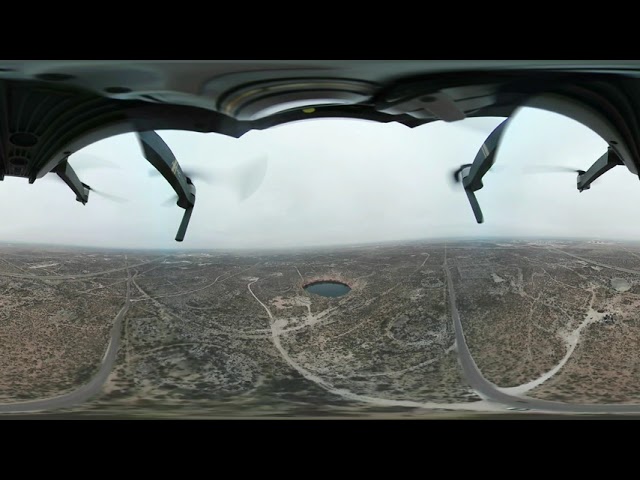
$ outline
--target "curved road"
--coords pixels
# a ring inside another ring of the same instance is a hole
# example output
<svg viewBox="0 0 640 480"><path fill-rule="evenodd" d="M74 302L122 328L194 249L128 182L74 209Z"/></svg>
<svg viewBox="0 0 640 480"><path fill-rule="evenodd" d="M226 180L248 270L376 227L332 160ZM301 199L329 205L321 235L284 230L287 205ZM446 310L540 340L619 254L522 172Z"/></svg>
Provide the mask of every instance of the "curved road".
<svg viewBox="0 0 640 480"><path fill-rule="evenodd" d="M457 308L455 293L452 277L448 267L445 253L445 262L444 267L447 278L451 312L455 331L455 339L460 363L467 381L472 388L484 399L510 407L523 408L548 412L581 413L640 413L640 405L626 404L570 404L556 401L542 400L527 397L510 395L499 390L496 385L490 382L483 376L472 357L465 339L462 326Z"/></svg>
<svg viewBox="0 0 640 480"><path fill-rule="evenodd" d="M88 383L69 393L51 398L8 404L0 404L0 413L22 413L67 408L83 403L100 392L110 373L115 362L120 343L120 337L122 326L122 321L130 306L130 285L132 278L128 271L127 288L125 303L116 316L111 331L110 340L97 373Z"/></svg>

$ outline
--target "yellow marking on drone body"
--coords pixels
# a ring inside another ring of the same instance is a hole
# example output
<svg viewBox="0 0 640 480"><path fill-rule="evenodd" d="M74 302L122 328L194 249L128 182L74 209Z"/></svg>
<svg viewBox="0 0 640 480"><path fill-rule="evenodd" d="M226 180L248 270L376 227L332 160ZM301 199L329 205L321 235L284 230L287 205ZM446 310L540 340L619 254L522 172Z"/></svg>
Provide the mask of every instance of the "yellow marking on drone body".
<svg viewBox="0 0 640 480"><path fill-rule="evenodd" d="M307 114L314 113L316 109L312 107L308 108L306 108L301 111L304 111L302 112Z"/></svg>

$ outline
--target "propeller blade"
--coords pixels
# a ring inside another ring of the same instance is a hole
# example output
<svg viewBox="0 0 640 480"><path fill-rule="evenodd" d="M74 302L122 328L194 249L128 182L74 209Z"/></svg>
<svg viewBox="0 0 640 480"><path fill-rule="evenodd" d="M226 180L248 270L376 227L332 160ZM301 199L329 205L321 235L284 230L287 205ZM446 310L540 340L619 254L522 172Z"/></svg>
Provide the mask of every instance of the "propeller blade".
<svg viewBox="0 0 640 480"><path fill-rule="evenodd" d="M83 153L74 153L68 159L76 171L80 171L98 168L106 168L119 169L120 167L117 163L103 157L95 155Z"/></svg>
<svg viewBox="0 0 640 480"><path fill-rule="evenodd" d="M524 169L524 172L528 174L551 173L574 173L580 174L584 173L584 170L566 166L552 165L542 165L538 166L532 166Z"/></svg>
<svg viewBox="0 0 640 480"><path fill-rule="evenodd" d="M127 203L128 200L118 196L105 192L101 190L97 190L93 187L89 187L89 190L97 195L109 200L111 200L120 203ZM46 180L46 179L55 181L64 182L58 175L54 174L49 174L44 176L42 180Z"/></svg>
<svg viewBox="0 0 640 480"><path fill-rule="evenodd" d="M452 175L453 183L456 184L461 182L461 174L463 169L467 167L471 167L472 164L463 164L458 168L452 171Z"/></svg>
<svg viewBox="0 0 640 480"><path fill-rule="evenodd" d="M120 203L126 203L129 201L119 196L118 196L110 194L100 190L96 190L95 188L89 186L89 190L94 193L106 199Z"/></svg>
<svg viewBox="0 0 640 480"><path fill-rule="evenodd" d="M195 167L183 167L182 170L186 177L190 178L193 181L202 182L206 184L214 184L214 179L211 172L201 168ZM149 177L161 177L160 173L157 170L153 169L148 172Z"/></svg>
<svg viewBox="0 0 640 480"><path fill-rule="evenodd" d="M178 200L178 196L176 195L172 195L172 196L163 202L162 203L161 205L165 207L174 206L177 204Z"/></svg>
<svg viewBox="0 0 640 480"><path fill-rule="evenodd" d="M266 175L268 164L268 157L265 155L256 158L248 164L238 176L238 193L241 201L246 200L256 192L262 184Z"/></svg>
<svg viewBox="0 0 640 480"><path fill-rule="evenodd" d="M201 168L189 167L183 170L186 176L193 180L200 182L208 184L212 184L214 181L213 177L211 173Z"/></svg>
<svg viewBox="0 0 640 480"><path fill-rule="evenodd" d="M236 193L239 200L244 201L254 194L262 184L266 175L268 164L268 157L264 155L253 158L249 161L244 161L236 166L220 168L214 165L214 170L211 171L201 167L183 167L183 173L195 183L202 182L211 185L215 185L226 186ZM151 177L161 176L157 170L153 169L148 171L148 175Z"/></svg>

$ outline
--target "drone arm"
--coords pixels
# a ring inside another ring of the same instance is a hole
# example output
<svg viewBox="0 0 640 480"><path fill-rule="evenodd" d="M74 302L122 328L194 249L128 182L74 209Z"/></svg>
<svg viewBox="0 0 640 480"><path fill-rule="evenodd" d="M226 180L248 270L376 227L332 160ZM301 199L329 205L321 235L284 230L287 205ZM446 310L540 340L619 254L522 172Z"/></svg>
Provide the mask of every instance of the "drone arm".
<svg viewBox="0 0 640 480"><path fill-rule="evenodd" d="M577 183L577 187L580 192L590 188L591 184L602 175L611 169L618 165L623 165L623 162L613 150L610 147L607 152L602 156L585 172L578 174Z"/></svg>
<svg viewBox="0 0 640 480"><path fill-rule="evenodd" d="M175 191L181 201L183 199L188 203L193 204L195 200L192 196L186 177L183 172L173 153L169 147L156 132L152 131L138 132L138 138L142 148L143 154L149 163L162 175Z"/></svg>
<svg viewBox="0 0 640 480"><path fill-rule="evenodd" d="M76 195L76 200L84 204L87 203L90 189L88 185L82 183L73 169L66 159L65 159L56 166L53 171L67 184Z"/></svg>
<svg viewBox="0 0 640 480"><path fill-rule="evenodd" d="M196 189L190 179L185 176L175 156L169 147L156 132L152 131L138 132L138 138L140 142L144 156L158 171L167 181L172 187L178 196L178 206L186 209L175 239L179 242L183 240L190 220L193 207L195 203L195 195Z"/></svg>
<svg viewBox="0 0 640 480"><path fill-rule="evenodd" d="M482 178L489 170L495 162L495 157L499 144L508 122L507 118L493 130L482 145L470 167L463 168L461 172L462 182L464 188L476 219L477 223L483 223L483 215L480 207L474 192L483 187Z"/></svg>
<svg viewBox="0 0 640 480"><path fill-rule="evenodd" d="M481 189L483 187L482 180L483 176L489 171L495 161L495 155L503 132L507 124L508 118L498 125L487 138L479 150L466 176L463 175L463 184L466 189L470 189L474 191Z"/></svg>

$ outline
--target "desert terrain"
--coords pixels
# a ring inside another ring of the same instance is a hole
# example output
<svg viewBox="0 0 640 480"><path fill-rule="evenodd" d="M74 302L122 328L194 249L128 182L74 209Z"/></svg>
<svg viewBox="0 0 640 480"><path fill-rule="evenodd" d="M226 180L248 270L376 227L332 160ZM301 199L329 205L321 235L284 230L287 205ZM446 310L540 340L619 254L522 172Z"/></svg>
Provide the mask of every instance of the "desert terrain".
<svg viewBox="0 0 640 480"><path fill-rule="evenodd" d="M194 252L109 251L73 248L5 245L0 250L0 412L10 414L24 411L230 417L275 417L403 415L418 416L446 412L507 412L521 401L530 410L552 411L554 402L568 405L637 406L640 413L640 358L636 347L640 339L640 245L631 243L557 240L444 241L277 252ZM341 282L352 289L340 297L328 297L308 292L304 287L319 281ZM497 395L478 390L460 358L471 357L477 373ZM469 349L458 346L454 314L460 318L460 334Z"/></svg>

